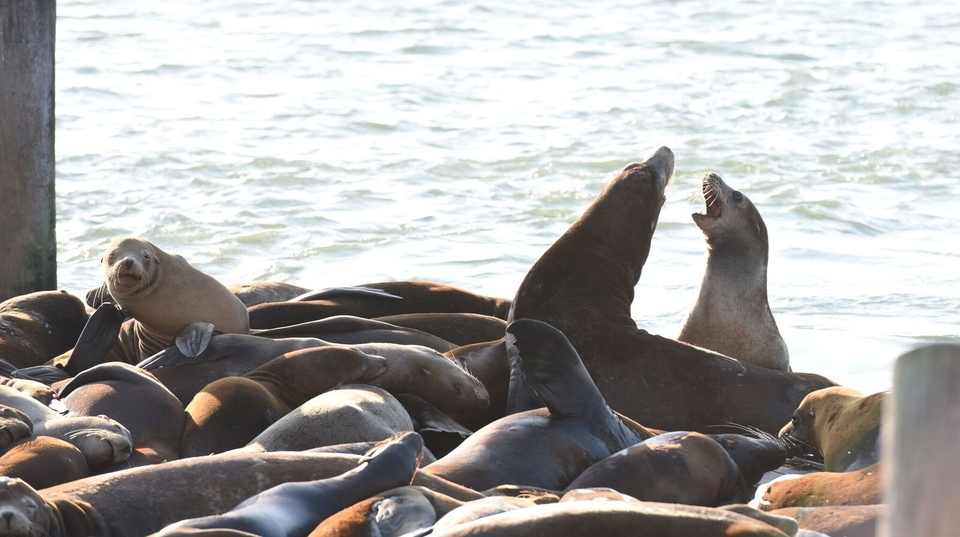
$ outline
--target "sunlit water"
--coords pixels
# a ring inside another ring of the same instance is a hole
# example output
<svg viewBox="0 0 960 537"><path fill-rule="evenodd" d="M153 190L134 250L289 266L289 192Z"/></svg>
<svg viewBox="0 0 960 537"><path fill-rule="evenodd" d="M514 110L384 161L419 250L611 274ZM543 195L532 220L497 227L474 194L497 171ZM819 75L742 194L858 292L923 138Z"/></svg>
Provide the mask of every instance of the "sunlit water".
<svg viewBox="0 0 960 537"><path fill-rule="evenodd" d="M756 203L770 232L769 297L796 370L817 372L866 392L889 388L892 363L900 353L924 342L960 339L960 200L960 13L951 2L864 1L758 2L460 2L58 1L56 89L57 227L60 286L80 295L100 282L99 258L107 242L120 235L140 235L227 283L266 278L316 288L398 279L428 279L510 298L527 270L624 165L665 144L677 155L677 169L634 303L634 315L641 327L673 337L695 296L705 261L704 242L689 213L702 211L701 173L712 169Z"/></svg>

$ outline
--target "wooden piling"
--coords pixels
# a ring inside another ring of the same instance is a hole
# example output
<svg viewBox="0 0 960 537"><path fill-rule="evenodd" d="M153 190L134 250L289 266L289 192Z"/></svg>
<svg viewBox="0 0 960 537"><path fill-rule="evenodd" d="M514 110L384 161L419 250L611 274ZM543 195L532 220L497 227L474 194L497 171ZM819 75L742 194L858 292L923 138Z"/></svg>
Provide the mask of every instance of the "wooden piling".
<svg viewBox="0 0 960 537"><path fill-rule="evenodd" d="M882 537L922 536L927 537L960 536L960 405L960 345L936 344L905 353L895 364L893 389L889 401L885 406L883 427L884 497L889 507L877 534Z"/></svg>
<svg viewBox="0 0 960 537"><path fill-rule="evenodd" d="M54 146L54 61L56 10L56 0L0 0L0 301L19 294L57 288L56 261L55 165Z"/></svg>

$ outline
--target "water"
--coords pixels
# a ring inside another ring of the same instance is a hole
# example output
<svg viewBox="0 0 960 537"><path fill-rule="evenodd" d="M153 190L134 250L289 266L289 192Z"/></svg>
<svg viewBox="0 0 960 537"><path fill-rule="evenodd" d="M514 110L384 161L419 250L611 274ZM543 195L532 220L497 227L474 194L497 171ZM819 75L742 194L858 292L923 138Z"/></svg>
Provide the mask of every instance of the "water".
<svg viewBox="0 0 960 537"><path fill-rule="evenodd" d="M892 363L899 354L921 343L960 340L960 236L957 211L960 206L960 11L950 2L865 1L743 2L501 2L425 1L397 3L222 1L131 2L62 0L58 2L56 112L58 258L60 286L80 295L100 282L99 258L109 240L121 235L142 236L228 283L267 278L316 288L397 279L426 279L511 298L529 266L576 218L620 168L664 144L676 151L677 169L632 309L640 326L672 337L695 296L705 260L703 239L688 215L702 210L700 175L710 169L753 199L770 232L769 297L796 370L817 372L868 393L889 388Z"/></svg>

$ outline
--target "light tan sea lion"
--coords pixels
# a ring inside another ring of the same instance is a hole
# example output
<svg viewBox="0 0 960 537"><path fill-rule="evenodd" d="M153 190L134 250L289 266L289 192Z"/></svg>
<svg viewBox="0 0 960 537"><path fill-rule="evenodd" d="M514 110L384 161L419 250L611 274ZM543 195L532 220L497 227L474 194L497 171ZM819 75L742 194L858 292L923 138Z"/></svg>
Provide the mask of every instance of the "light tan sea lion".
<svg viewBox="0 0 960 537"><path fill-rule="evenodd" d="M866 396L860 392L849 388L837 386L812 392L803 399L789 422L780 431L781 438L809 452L808 448L823 456L825 472L843 472L862 469L880 461L880 432L882 405L887 393L881 392Z"/></svg>
<svg viewBox="0 0 960 537"><path fill-rule="evenodd" d="M116 239L107 248L102 259L106 284L110 294L133 318L121 331L120 340L107 359L134 364L170 346L179 330L188 323L200 321L214 324L216 332L245 334L249 332L249 319L246 308L241 301L222 284L204 272L191 266L183 257L169 254L147 241L130 237Z"/></svg>
<svg viewBox="0 0 960 537"><path fill-rule="evenodd" d="M706 269L696 299L684 321L677 340L721 353L737 360L781 371L790 371L789 352L770 309L767 296L767 270L769 251L767 228L757 209L747 196L731 188L716 173L706 173L703 178L702 186L706 204L706 214L692 214L694 222L701 230L707 243L708 256Z"/></svg>
<svg viewBox="0 0 960 537"><path fill-rule="evenodd" d="M882 493L881 480L882 462L862 469L845 472L816 472L798 476L784 476L759 487L755 496L760 500L755 502L759 509L767 511L790 507L842 506L849 505L870 505L882 503Z"/></svg>

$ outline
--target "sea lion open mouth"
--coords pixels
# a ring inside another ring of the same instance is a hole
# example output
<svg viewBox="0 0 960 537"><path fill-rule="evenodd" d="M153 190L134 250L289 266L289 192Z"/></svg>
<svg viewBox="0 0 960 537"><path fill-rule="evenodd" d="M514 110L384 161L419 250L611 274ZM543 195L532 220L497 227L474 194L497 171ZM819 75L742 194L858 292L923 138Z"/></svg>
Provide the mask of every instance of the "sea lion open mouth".
<svg viewBox="0 0 960 537"><path fill-rule="evenodd" d="M709 173L704 176L702 184L702 188L706 206L705 216L718 217L721 215L721 205L720 201L721 189L717 181L718 177L714 173Z"/></svg>

